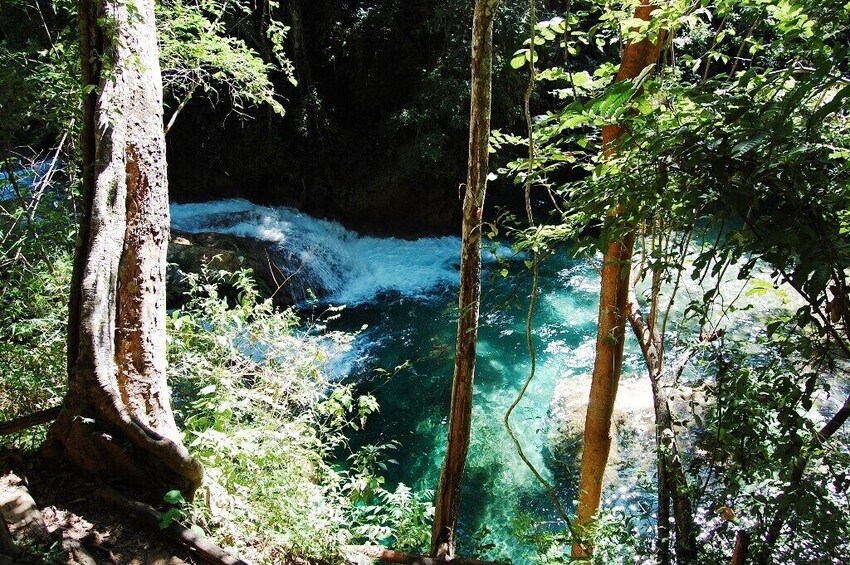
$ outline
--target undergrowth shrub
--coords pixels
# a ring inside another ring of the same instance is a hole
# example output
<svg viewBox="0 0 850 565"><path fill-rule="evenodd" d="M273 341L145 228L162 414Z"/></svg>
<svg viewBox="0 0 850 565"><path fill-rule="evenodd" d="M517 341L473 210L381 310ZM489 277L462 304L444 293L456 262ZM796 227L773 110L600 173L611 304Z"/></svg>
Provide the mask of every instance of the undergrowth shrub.
<svg viewBox="0 0 850 565"><path fill-rule="evenodd" d="M67 385L66 348L68 291L71 279L73 242L76 229L71 200L76 187L76 180L65 178L58 160L40 161L0 152L0 337L0 368L0 422L55 406L63 396ZM0 438L1 445L22 448L35 448L43 438L45 425ZM53 179L63 176L61 184Z"/></svg>
<svg viewBox="0 0 850 565"><path fill-rule="evenodd" d="M428 541L430 503L401 484L393 493L384 489L384 479L376 472L386 467L384 453L396 445L368 447L351 454L345 432L361 428L378 406L372 396L356 396L352 388L328 378L333 358L346 352L355 336L322 330L322 326L303 329L294 310L275 310L269 301L261 301L248 274L204 271L189 278L189 302L169 316L169 369L177 413L189 450L205 465L205 480L194 509L193 519L221 543L260 563L279 563L293 557L338 561L345 545L359 543L383 543L406 549L421 549ZM235 304L218 294L221 282L240 290ZM333 464L347 453L346 465Z"/></svg>

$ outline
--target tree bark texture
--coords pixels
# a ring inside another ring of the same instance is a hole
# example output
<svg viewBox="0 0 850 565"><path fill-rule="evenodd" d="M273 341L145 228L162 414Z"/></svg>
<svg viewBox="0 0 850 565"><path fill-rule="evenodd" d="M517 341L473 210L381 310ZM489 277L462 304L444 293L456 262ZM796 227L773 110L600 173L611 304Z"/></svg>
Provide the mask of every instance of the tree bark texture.
<svg viewBox="0 0 850 565"><path fill-rule="evenodd" d="M18 556L19 551L11 535L8 525L1 511L0 514L0 554L4 554L8 556Z"/></svg>
<svg viewBox="0 0 850 565"><path fill-rule="evenodd" d="M468 175L463 204L458 326L449 422L448 443L436 498L436 510L432 529L431 550L433 556L440 559L449 559L453 557L462 478L470 440L473 385L475 367L481 281L481 225L488 170L492 77L492 33L494 17L501 0L477 0L474 8L472 44L470 124Z"/></svg>
<svg viewBox="0 0 850 565"><path fill-rule="evenodd" d="M630 229L620 241L612 241L604 251L601 278L600 301L595 360L585 426L579 489L579 499L576 524L580 530L591 522L599 508L604 470L607 464L611 442L610 430L612 414L622 368L627 300L630 283L629 278L631 257L634 249L635 233ZM647 66L657 61L663 41L660 37L656 42L646 40L628 43L625 48L616 81L636 79ZM624 132L622 124L613 124L603 127L603 152L607 157L614 154L616 142ZM648 22L657 6L651 5L648 0L641 0L641 5L636 8L635 17ZM588 558L593 548L584 543L574 543L572 553L574 558ZM619 208L613 214L619 214Z"/></svg>
<svg viewBox="0 0 850 565"><path fill-rule="evenodd" d="M301 6L302 0L292 0L288 3L287 8L291 23L291 30L290 34L296 77L298 81L298 89L303 94L308 94L312 85L312 77L308 59L303 31L303 23Z"/></svg>
<svg viewBox="0 0 850 565"><path fill-rule="evenodd" d="M746 565L747 558L749 550L750 537L749 533L744 530L738 530L736 534L736 540L731 562L731 565Z"/></svg>
<svg viewBox="0 0 850 565"><path fill-rule="evenodd" d="M169 231L169 216L162 113L162 93L152 0L79 0L79 15L84 86L89 90L84 100L83 151L83 213L77 242L70 305L68 354L69 390L58 419L51 428L44 447L47 454L65 457L87 471L112 477L122 477L159 490L178 489L190 497L201 482L202 469L182 445L172 413L165 372L165 260Z"/></svg>

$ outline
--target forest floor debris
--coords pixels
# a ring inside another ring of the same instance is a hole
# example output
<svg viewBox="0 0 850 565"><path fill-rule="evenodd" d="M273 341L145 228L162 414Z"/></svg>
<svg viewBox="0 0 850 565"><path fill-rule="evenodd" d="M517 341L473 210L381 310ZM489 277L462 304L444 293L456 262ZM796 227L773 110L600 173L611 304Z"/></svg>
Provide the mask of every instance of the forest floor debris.
<svg viewBox="0 0 850 565"><path fill-rule="evenodd" d="M42 459L36 453L0 451L0 504L16 544L21 552L18 556L5 558L0 553L0 565L12 564L127 565L182 565L202 563L183 548L148 528L131 516L117 513L96 496L98 485L77 474Z"/></svg>

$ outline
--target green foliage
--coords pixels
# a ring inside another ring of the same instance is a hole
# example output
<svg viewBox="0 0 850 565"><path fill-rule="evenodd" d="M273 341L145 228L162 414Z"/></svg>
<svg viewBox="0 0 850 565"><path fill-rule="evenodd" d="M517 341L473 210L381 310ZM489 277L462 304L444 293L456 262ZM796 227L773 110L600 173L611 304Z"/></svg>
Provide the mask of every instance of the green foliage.
<svg viewBox="0 0 850 565"><path fill-rule="evenodd" d="M587 539L595 548L589 563L596 565L624 565L639 562L650 557L652 549L646 530L647 524L641 522L634 516L619 509L602 509L588 528ZM547 524L536 523L529 515L521 515L516 518L513 525L519 540L535 548L536 553L533 562L543 565L553 565L575 563L570 557L572 537L568 531L554 530Z"/></svg>
<svg viewBox="0 0 850 565"><path fill-rule="evenodd" d="M183 519L186 515L187 502L179 490L173 490L166 493L163 497L164 502L172 506L163 512L159 525L161 529L167 528L174 522Z"/></svg>
<svg viewBox="0 0 850 565"><path fill-rule="evenodd" d="M353 336L327 332L315 337L300 329L294 311L274 311L269 300L261 303L250 279L243 273L235 274L205 272L191 276L189 304L169 316L169 371L177 409L190 451L203 463L207 474L192 518L224 545L237 545L241 554L254 555L260 562L275 563L285 555L337 560L344 543L388 541L419 549L427 539L429 503L402 484L393 492L384 490L380 473L390 461L381 455L394 444L379 448L366 448L351 455L351 464L342 470L331 464L339 451L348 449L344 431L361 428L377 406L371 397L355 397L350 387L329 381L324 368L329 356L344 350ZM221 280L241 291L236 304L230 304L216 292Z"/></svg>
<svg viewBox="0 0 850 565"><path fill-rule="evenodd" d="M76 4L69 0L57 0L50 2L39 2L23 0L9 0L0 6L0 18L4 23L3 33L0 37L0 110L4 117L0 130L0 149L21 144L50 145L67 133L69 143L75 142L80 127L81 87L79 79L78 32L75 22Z"/></svg>
<svg viewBox="0 0 850 565"><path fill-rule="evenodd" d="M390 442L381 446L366 446L349 456L350 467L345 473L345 490L352 501L353 533L361 539L401 551L410 551L416 553L427 553L430 543L431 523L434 511L431 501L433 497L433 491L414 492L404 484L399 484L393 492L383 488L384 480L380 473L388 471L388 465L398 465L395 460L387 456L389 452L399 448L398 442Z"/></svg>
<svg viewBox="0 0 850 565"><path fill-rule="evenodd" d="M754 552L773 551L778 562L844 562L848 521L838 509L847 504L843 478L847 473L847 451L838 437L821 446L812 438L845 397L850 353L850 310L845 306L850 268L848 213L850 206L850 140L847 33L850 10L845 2L812 3L792 0L738 0L697 4L675 1L661 2L651 24L632 19L633 2L595 18L593 27L583 30L571 15L539 24L534 40L540 65L548 66L559 49L580 57L582 47L609 45L604 38L643 39L665 30L670 46L657 66L632 81L610 82L616 69L609 61L582 69L574 59L539 71L553 101L534 121L535 158L532 180L536 191L549 191L559 207L556 224L523 231L518 247L548 248L567 241L573 253L592 255L629 232L638 232L635 279L656 271L667 293L686 284L699 288L668 337L670 342L695 343L697 336L720 336L720 343L706 350L698 385L705 401L678 424L701 438L689 446L689 480L698 486L691 495L703 530L702 554L707 564L728 560L735 529L744 527L754 535ZM753 298L774 293L793 296L797 306L775 318L768 312L750 316L746 341L723 340L723 330L737 331L730 321L742 294ZM758 542L778 515L786 533L772 549ZM498 171L523 184L528 163L520 158ZM624 134L603 153L600 128L616 123ZM492 141L501 150L529 143L523 138L496 132ZM724 296L722 280L756 281L736 296ZM576 12L599 14L601 2L576 3ZM513 67L529 64L528 48L515 52ZM720 507L734 509L738 523L714 513ZM793 478L791 469L803 464L803 479Z"/></svg>
<svg viewBox="0 0 850 565"><path fill-rule="evenodd" d="M0 384L0 421L54 406L63 395L66 385L66 364L65 357L68 289L70 285L73 241L75 228L70 199L65 188L56 182L49 166L59 166L58 162L30 163L18 157L9 156L0 162L5 173L0 176L0 331L4 337L0 346L0 358L4 371ZM34 446L40 441L41 429L25 431L2 439L4 443L21 446Z"/></svg>
<svg viewBox="0 0 850 565"><path fill-rule="evenodd" d="M163 85L166 91L178 104L198 91L213 102L224 96L238 113L250 106L268 105L275 113L283 114L283 109L270 78L272 71L281 71L294 83L292 66L281 52L287 29L278 22L272 19L268 31L276 58L274 62L266 61L241 38L232 35L232 20L250 15L252 9L247 2L226 2L202 0L167 0L157 4L157 18Z"/></svg>
<svg viewBox="0 0 850 565"><path fill-rule="evenodd" d="M274 90L271 75L277 72L294 83L292 64L285 56L283 47L287 28L271 17L263 24L271 54L265 58L249 46L234 23L253 14L253 4L244 1L192 0L167 0L156 4L157 25L163 83L167 98L175 108L169 121L177 115L180 103L189 99L197 92L213 103L224 97L236 112L245 113L249 107L267 105L276 113L283 113L280 97ZM0 146L9 147L21 144L52 145L66 134L72 157L80 129L82 89L79 65L79 31L76 24L76 3L68 0L9 0L0 7L0 19L8 23L0 40L0 109L5 117L0 129Z"/></svg>
<svg viewBox="0 0 850 565"><path fill-rule="evenodd" d="M713 399L699 420L702 431L694 460L695 475L701 478L704 492L702 521L706 538L727 539L727 544L709 544L705 546L706 561L723 558L735 528L744 527L757 531L764 531L778 514L796 535L781 539L773 551L775 562L842 562L850 558L844 541L850 531L845 509L850 500L843 478L850 472L850 456L846 448L846 431L827 444L819 445L811 439L824 422L819 405L835 406L829 394L835 376L821 366L805 367L825 360L801 359L800 352L808 349L793 332L793 326L783 325L784 340L763 337L765 351L783 351L789 354L765 355L753 360L750 344L728 344L710 352L704 363L718 374L703 383L709 398ZM799 482L790 483L792 470L802 456L806 458L806 472ZM734 511L734 522L717 510L728 507ZM753 554L766 548L756 538Z"/></svg>

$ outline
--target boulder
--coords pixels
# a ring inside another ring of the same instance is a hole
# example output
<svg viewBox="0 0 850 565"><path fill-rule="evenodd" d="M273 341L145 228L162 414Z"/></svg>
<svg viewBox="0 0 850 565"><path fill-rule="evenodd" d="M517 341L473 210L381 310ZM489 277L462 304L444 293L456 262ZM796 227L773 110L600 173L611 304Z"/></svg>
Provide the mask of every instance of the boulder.
<svg viewBox="0 0 850 565"><path fill-rule="evenodd" d="M268 252L266 243L249 238L217 233L190 233L173 230L168 249L167 294L168 307L173 308L185 303L187 290L186 277L188 273L200 273L204 268L234 273L244 270L250 271L259 288L261 295L272 298L277 306L291 306L295 301L284 283L286 279L279 267L272 262ZM221 288L226 297L236 291L231 288Z"/></svg>

